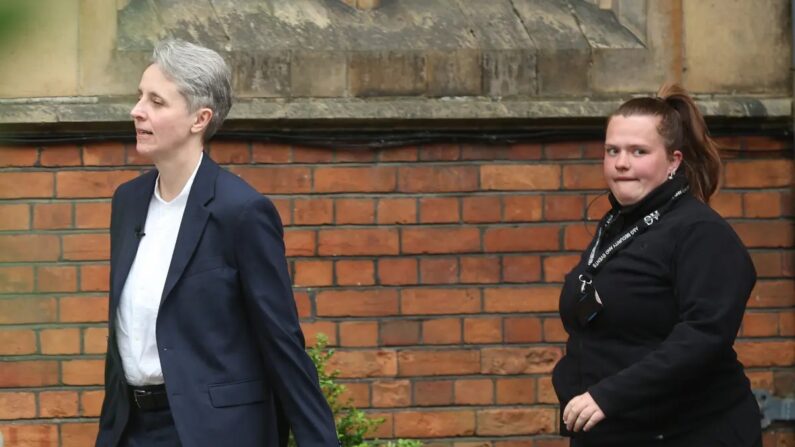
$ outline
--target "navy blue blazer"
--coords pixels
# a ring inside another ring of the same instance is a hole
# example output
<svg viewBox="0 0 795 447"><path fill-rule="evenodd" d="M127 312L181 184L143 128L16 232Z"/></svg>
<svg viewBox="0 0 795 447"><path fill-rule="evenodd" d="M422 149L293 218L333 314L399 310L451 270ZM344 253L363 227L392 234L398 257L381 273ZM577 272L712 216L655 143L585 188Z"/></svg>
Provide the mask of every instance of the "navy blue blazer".
<svg viewBox="0 0 795 447"><path fill-rule="evenodd" d="M316 369L306 353L288 273L281 220L273 204L238 177L221 168L205 155L192 184L165 285L156 324L156 337L170 407L181 442L186 446L284 446L291 428L300 447L338 446L333 415L319 387ZM105 376L105 394L96 446L117 446L129 417L129 396L116 338L115 321L121 292L135 257L155 183L156 169L120 186L113 195L111 219L111 272L108 345Z"/></svg>

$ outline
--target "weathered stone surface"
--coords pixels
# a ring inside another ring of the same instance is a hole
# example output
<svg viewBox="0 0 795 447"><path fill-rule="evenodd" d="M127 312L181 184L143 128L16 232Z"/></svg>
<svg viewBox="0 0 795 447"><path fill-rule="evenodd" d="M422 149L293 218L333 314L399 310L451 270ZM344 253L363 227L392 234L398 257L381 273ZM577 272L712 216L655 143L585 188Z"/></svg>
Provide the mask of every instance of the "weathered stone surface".
<svg viewBox="0 0 795 447"><path fill-rule="evenodd" d="M394 51L386 51L377 53L369 52L352 54L349 69L349 90L352 96L405 96L420 95L426 91L426 61L423 54Z"/></svg>
<svg viewBox="0 0 795 447"><path fill-rule="evenodd" d="M343 52L305 51L293 52L290 70L291 97L342 97L347 95L347 55Z"/></svg>

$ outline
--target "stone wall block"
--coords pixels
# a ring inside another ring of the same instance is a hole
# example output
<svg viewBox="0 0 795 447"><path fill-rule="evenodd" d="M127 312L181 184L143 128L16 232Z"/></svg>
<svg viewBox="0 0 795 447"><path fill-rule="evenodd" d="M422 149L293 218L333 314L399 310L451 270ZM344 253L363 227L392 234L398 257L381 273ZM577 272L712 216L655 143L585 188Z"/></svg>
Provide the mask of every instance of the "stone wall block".
<svg viewBox="0 0 795 447"><path fill-rule="evenodd" d="M232 53L227 60L232 68L232 83L233 89L239 96L268 97L290 97L290 66L292 55L290 51L284 50L265 53Z"/></svg>
<svg viewBox="0 0 795 447"><path fill-rule="evenodd" d="M427 89L426 66L426 58L424 54L418 52L386 50L388 51L379 51L352 53L350 57L348 83L350 96L361 96L420 95L426 93Z"/></svg>
<svg viewBox="0 0 795 447"><path fill-rule="evenodd" d="M490 51L483 54L482 62L483 66L483 81L484 93L491 97L536 96L538 88L538 82L536 75L537 58L534 50L520 50Z"/></svg>
<svg viewBox="0 0 795 447"><path fill-rule="evenodd" d="M346 97L348 63L346 54L342 52L296 51L293 55L290 70L290 88L292 97Z"/></svg>
<svg viewBox="0 0 795 447"><path fill-rule="evenodd" d="M426 55L427 64L428 94L432 96L478 96L482 94L481 63L480 51L475 49L460 49L446 52L432 51Z"/></svg>

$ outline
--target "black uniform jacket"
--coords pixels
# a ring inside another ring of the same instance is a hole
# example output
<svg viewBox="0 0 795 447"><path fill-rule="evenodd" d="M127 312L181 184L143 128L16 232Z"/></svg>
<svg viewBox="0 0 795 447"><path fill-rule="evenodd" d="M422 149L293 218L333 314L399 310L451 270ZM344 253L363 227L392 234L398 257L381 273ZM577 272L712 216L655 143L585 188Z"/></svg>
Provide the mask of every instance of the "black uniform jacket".
<svg viewBox="0 0 795 447"><path fill-rule="evenodd" d="M584 440L602 443L636 442L639 444L694 429L749 397L750 386L733 346L756 275L748 252L730 225L708 206L688 193L678 199L660 219L607 260L594 276L593 283L604 304L602 311L589 323L581 325L575 316L580 290L579 274L585 270L591 246L587 248L578 265L566 276L559 303L562 320L569 337L565 355L555 367L552 380L562 408L575 396L588 391L607 417L587 433L580 433ZM687 183L685 177L678 176L655 189L639 203L623 209L603 239L597 254L642 218L667 202L674 193ZM615 211L621 207L611 198ZM566 435L565 425L561 423L561 431Z"/></svg>

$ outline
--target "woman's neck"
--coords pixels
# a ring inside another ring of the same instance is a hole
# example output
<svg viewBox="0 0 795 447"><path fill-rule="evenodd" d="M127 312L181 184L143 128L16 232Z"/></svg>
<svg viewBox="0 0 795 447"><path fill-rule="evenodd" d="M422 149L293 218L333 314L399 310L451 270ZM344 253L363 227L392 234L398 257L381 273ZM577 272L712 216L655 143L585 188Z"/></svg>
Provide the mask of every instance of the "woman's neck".
<svg viewBox="0 0 795 447"><path fill-rule="evenodd" d="M159 194L164 201L169 202L178 196L194 171L200 159L202 151L200 147L199 150L187 150L176 153L174 156L167 159L159 160L155 163L159 173Z"/></svg>

